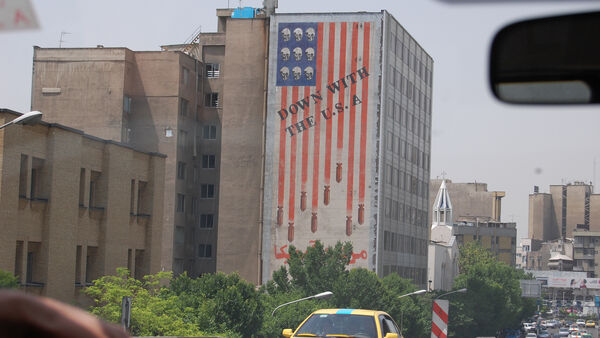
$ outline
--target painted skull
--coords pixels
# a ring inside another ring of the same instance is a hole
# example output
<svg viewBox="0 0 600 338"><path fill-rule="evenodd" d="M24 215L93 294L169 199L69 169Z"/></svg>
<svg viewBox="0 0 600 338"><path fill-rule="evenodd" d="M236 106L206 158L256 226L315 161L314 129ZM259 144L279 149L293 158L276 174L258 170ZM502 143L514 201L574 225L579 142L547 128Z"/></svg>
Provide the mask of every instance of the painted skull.
<svg viewBox="0 0 600 338"><path fill-rule="evenodd" d="M306 80L312 80L314 73L314 72L313 68L309 66L305 68L304 73Z"/></svg>
<svg viewBox="0 0 600 338"><path fill-rule="evenodd" d="M301 78L302 72L301 68L297 66L292 69L292 71L294 80L299 80Z"/></svg>
<svg viewBox="0 0 600 338"><path fill-rule="evenodd" d="M306 59L309 61L312 61L314 59L315 53L314 49L311 47L310 47L305 50Z"/></svg>
<svg viewBox="0 0 600 338"><path fill-rule="evenodd" d="M286 67L282 67L280 71L280 73L282 80L286 81L289 77L289 69Z"/></svg>
<svg viewBox="0 0 600 338"><path fill-rule="evenodd" d="M303 32L301 28L297 28L292 32L294 32L294 36L296 41L300 41L302 38Z"/></svg>
<svg viewBox="0 0 600 338"><path fill-rule="evenodd" d="M284 28L281 32L282 37L283 41L289 41L291 36L291 33L289 28Z"/></svg>
<svg viewBox="0 0 600 338"><path fill-rule="evenodd" d="M284 61L288 61L290 57L290 52L289 48L286 47L281 50L281 59Z"/></svg>
<svg viewBox="0 0 600 338"><path fill-rule="evenodd" d="M313 41L315 37L315 32L314 28L310 27L306 30L306 37L308 41Z"/></svg>
<svg viewBox="0 0 600 338"><path fill-rule="evenodd" d="M297 47L293 49L294 58L296 61L300 61L302 59L302 55L303 53L301 48L299 47Z"/></svg>

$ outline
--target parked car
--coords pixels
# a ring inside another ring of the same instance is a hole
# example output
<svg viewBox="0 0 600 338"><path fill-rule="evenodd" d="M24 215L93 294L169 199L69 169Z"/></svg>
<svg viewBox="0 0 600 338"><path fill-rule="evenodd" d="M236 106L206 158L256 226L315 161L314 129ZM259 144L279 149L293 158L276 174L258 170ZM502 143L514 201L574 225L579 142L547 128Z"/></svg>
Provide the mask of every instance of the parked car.
<svg viewBox="0 0 600 338"><path fill-rule="evenodd" d="M392 318L386 313L381 311L352 309L320 309L309 315L299 326L294 332L292 329L283 329L282 336L288 338L314 336L341 336L345 337L350 336L360 338L399 338L400 331Z"/></svg>

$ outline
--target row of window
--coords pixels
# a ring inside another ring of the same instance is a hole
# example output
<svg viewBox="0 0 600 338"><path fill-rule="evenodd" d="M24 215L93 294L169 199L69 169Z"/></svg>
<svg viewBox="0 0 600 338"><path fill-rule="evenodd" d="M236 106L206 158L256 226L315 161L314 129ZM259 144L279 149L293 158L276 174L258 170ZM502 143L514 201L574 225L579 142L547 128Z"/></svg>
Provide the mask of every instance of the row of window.
<svg viewBox="0 0 600 338"><path fill-rule="evenodd" d="M429 97L416 86L416 84L411 81L406 77L399 72L394 66L390 65L388 73L388 81L391 86L397 89L402 93L410 100L415 103L417 107L421 108L421 106L426 113L431 113L431 101Z"/></svg>
<svg viewBox="0 0 600 338"><path fill-rule="evenodd" d="M392 165L386 164L385 173L385 183L422 198L426 198L428 195L428 182L419 179L419 178L399 169L393 167Z"/></svg>
<svg viewBox="0 0 600 338"><path fill-rule="evenodd" d="M427 244L427 240L418 238L389 231L384 231L384 250L386 251L406 253L415 255L426 256L428 248Z"/></svg>
<svg viewBox="0 0 600 338"><path fill-rule="evenodd" d="M422 121L414 114L408 111L408 109L402 105L399 100L395 100L391 97L388 101L388 105L386 110L386 115L392 120L398 122L401 126L405 126L407 130L416 134L419 138L423 137L424 140L427 140L429 135L429 126L427 126L427 121L429 120L428 115L424 115L424 121Z"/></svg>
<svg viewBox="0 0 600 338"><path fill-rule="evenodd" d="M214 184L200 184L200 199L211 199L215 198L215 194L216 192ZM176 193L176 211L183 213L186 211L186 195L184 194ZM197 214L198 206L198 201L197 197L192 197L190 205L191 210L190 211L193 215Z"/></svg>
<svg viewBox="0 0 600 338"><path fill-rule="evenodd" d="M417 146L413 145L408 142L403 140L398 136L393 135L392 131L388 131L386 139L386 146L387 150L399 155L403 159L425 170L429 170L430 163L430 159L426 152L420 150Z"/></svg>
<svg viewBox="0 0 600 338"><path fill-rule="evenodd" d="M207 78L220 78L220 64L210 63L205 63L204 66L204 73ZM190 85L190 70L185 67L182 67L182 74L181 81L184 86ZM200 84L201 74L198 74L198 88L200 88Z"/></svg>
<svg viewBox="0 0 600 338"><path fill-rule="evenodd" d="M385 198L384 212L384 216L393 220L397 221L401 221L408 224L418 226L426 226L427 220L427 212L417 208L389 198Z"/></svg>
<svg viewBox="0 0 600 338"><path fill-rule="evenodd" d="M390 34L389 47L390 50L394 51L396 56L400 57L403 62L408 65L410 69L414 71L416 75L423 79L424 82L428 85L432 83L432 73L430 69L418 58L416 54L411 51L400 39L396 37L392 34Z"/></svg>
<svg viewBox="0 0 600 338"><path fill-rule="evenodd" d="M216 155L202 155L202 169L216 169ZM185 180L187 175L187 163L180 161L178 161L177 166L177 178L180 179ZM198 181L198 173L197 168L195 165L193 168L193 181L196 182Z"/></svg>
<svg viewBox="0 0 600 338"><path fill-rule="evenodd" d="M217 140L217 129L216 125L204 125L201 130L202 130L201 135L196 137L196 145L197 149L201 148L200 144L201 140ZM180 148L185 148L190 140L188 136L188 132L184 130L180 130L179 132L177 141Z"/></svg>

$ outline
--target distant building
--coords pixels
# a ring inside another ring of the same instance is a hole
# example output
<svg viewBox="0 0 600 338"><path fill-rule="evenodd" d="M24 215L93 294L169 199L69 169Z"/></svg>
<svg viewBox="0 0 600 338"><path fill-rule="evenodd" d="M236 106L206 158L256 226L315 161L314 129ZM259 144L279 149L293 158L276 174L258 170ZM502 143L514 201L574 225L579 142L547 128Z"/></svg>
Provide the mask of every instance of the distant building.
<svg viewBox="0 0 600 338"><path fill-rule="evenodd" d="M458 267L459 251L458 245L454 231L453 222L452 203L446 187L445 181L442 181L433 206L432 218L431 239L428 248L428 288L431 290L452 290L454 279L459 273Z"/></svg>
<svg viewBox="0 0 600 338"><path fill-rule="evenodd" d="M0 130L0 254L0 269L14 273L18 278L22 289L28 292L47 296L68 302L79 301L80 290L93 280L106 274L114 274L117 267L128 267L135 278L160 271L163 252L163 202L165 171L165 155L138 151L125 144L98 138L59 124L41 122L33 126L13 125ZM0 125L15 118L20 114L6 109L0 109Z"/></svg>
<svg viewBox="0 0 600 338"><path fill-rule="evenodd" d="M494 221L492 222L501 222L501 199L506 196L504 191L488 191L486 183L477 182L473 183L453 183L451 180L445 179L446 185L448 190L452 196L453 204L454 222L468 222L472 223ZM429 186L429 197L430 205L433 205L436 194L443 180L441 179L431 179Z"/></svg>
<svg viewBox="0 0 600 338"><path fill-rule="evenodd" d="M538 249L533 248L527 255L527 270L554 270L571 271L573 267L573 242L570 238L565 240L559 239L558 240L543 242L539 245Z"/></svg>
<svg viewBox="0 0 600 338"><path fill-rule="evenodd" d="M468 222L458 223L454 223L455 235L460 246L473 241L477 241L485 248L489 250L497 257L499 261L503 262L511 266L515 266L516 252L516 233L517 235L516 223L512 222L505 223L501 222L491 222L466 223Z"/></svg>
<svg viewBox="0 0 600 338"><path fill-rule="evenodd" d="M573 271L587 272L587 277L596 278L600 277L600 231L584 231L578 230L573 232L573 253L572 257L574 261Z"/></svg>
<svg viewBox="0 0 600 338"><path fill-rule="evenodd" d="M523 269L527 269L527 258L530 252L539 250L541 246L542 241L529 238L523 238L520 242L516 249L516 268Z"/></svg>
<svg viewBox="0 0 600 338"><path fill-rule="evenodd" d="M576 182L563 185L550 185L550 193L540 193L538 187L534 187L534 193L529 195L529 238L538 239L544 241L549 241L561 238L572 238L575 230L579 229L593 231L600 231L600 194L593 194L593 185L582 182Z"/></svg>

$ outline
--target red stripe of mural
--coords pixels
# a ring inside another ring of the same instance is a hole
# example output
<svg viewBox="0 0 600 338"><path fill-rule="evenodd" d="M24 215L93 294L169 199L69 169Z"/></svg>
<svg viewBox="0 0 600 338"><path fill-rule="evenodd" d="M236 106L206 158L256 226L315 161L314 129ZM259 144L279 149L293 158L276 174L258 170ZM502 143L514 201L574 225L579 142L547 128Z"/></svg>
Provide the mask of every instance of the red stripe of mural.
<svg viewBox="0 0 600 338"><path fill-rule="evenodd" d="M314 135L313 171L312 178L313 187L312 188L312 206L311 229L313 233L317 231L317 216L319 192L318 193L319 185L319 172L320 174L319 166L320 144L320 111L321 109L320 100L318 100L315 105L315 111L314 115L315 121L315 126L313 127ZM323 34L323 30L324 26L322 22L318 24L316 66L316 92L322 95L321 90L322 74Z"/></svg>
<svg viewBox="0 0 600 338"><path fill-rule="evenodd" d="M337 134L337 138L336 165L339 167L336 167L336 181L340 183L341 177L341 172L343 145L344 123L344 114L340 113L337 117L338 123ZM346 64L347 26L347 22L342 22L340 30L340 45L339 68L339 72L338 77L343 78L346 73ZM338 102L345 104L345 88L342 84L340 86Z"/></svg>
<svg viewBox="0 0 600 338"><path fill-rule="evenodd" d="M368 94L369 76L362 80L361 127L360 143L359 180L359 201L360 207L364 208L365 190L365 180L366 158L367 134L368 108ZM363 55L363 66L368 73L369 69L370 43L370 23L365 21L364 26Z"/></svg>
<svg viewBox="0 0 600 338"><path fill-rule="evenodd" d="M280 123L280 132L279 157L278 180L278 200L277 221L277 225L281 226L283 222L283 207L285 191L285 172L286 140L286 120L282 119ZM281 87L281 109L286 109L287 101L287 87L283 86L285 87Z"/></svg>
<svg viewBox="0 0 600 338"><path fill-rule="evenodd" d="M324 204L329 205L329 193L331 170L332 123L331 118L328 118L326 125L325 161L324 170L325 170L324 177L325 181ZM335 23L330 23L329 40L328 51L329 49L328 62L328 79L327 83L333 83L334 69L333 65L335 58ZM327 91L327 115L331 116L332 111L333 95L332 91Z"/></svg>
<svg viewBox="0 0 600 338"><path fill-rule="evenodd" d="M309 138L309 134L308 129L304 129L302 133L302 165L301 188L301 210L304 211L306 207L306 185L308 173ZM308 127L306 120L310 115L310 109L304 109L304 113L303 117L304 119L303 123L306 128ZM306 86L304 88L304 93L303 98L310 97L310 87Z"/></svg>
<svg viewBox="0 0 600 338"><path fill-rule="evenodd" d="M352 219L353 195L354 173L355 130L356 118L356 107L354 104L353 99L356 94L356 83L351 83L350 94L350 106L349 129L348 154L347 194L347 210L346 233L349 237L352 232ZM358 29L358 23L353 23L352 32L351 61L351 72L355 74L357 69Z"/></svg>
<svg viewBox="0 0 600 338"><path fill-rule="evenodd" d="M289 221L288 236L288 241L292 242L294 237L294 221L295 215L296 173L297 149L297 140L298 136L297 135L291 136L290 147L290 176L289 197L288 195L289 203L289 210L288 217ZM292 89L292 105L298 101L298 97L299 87L295 86ZM298 113L292 113L292 124L294 125L297 123L298 117L297 118ZM301 108L296 106L298 110ZM291 114L292 109L289 109Z"/></svg>

